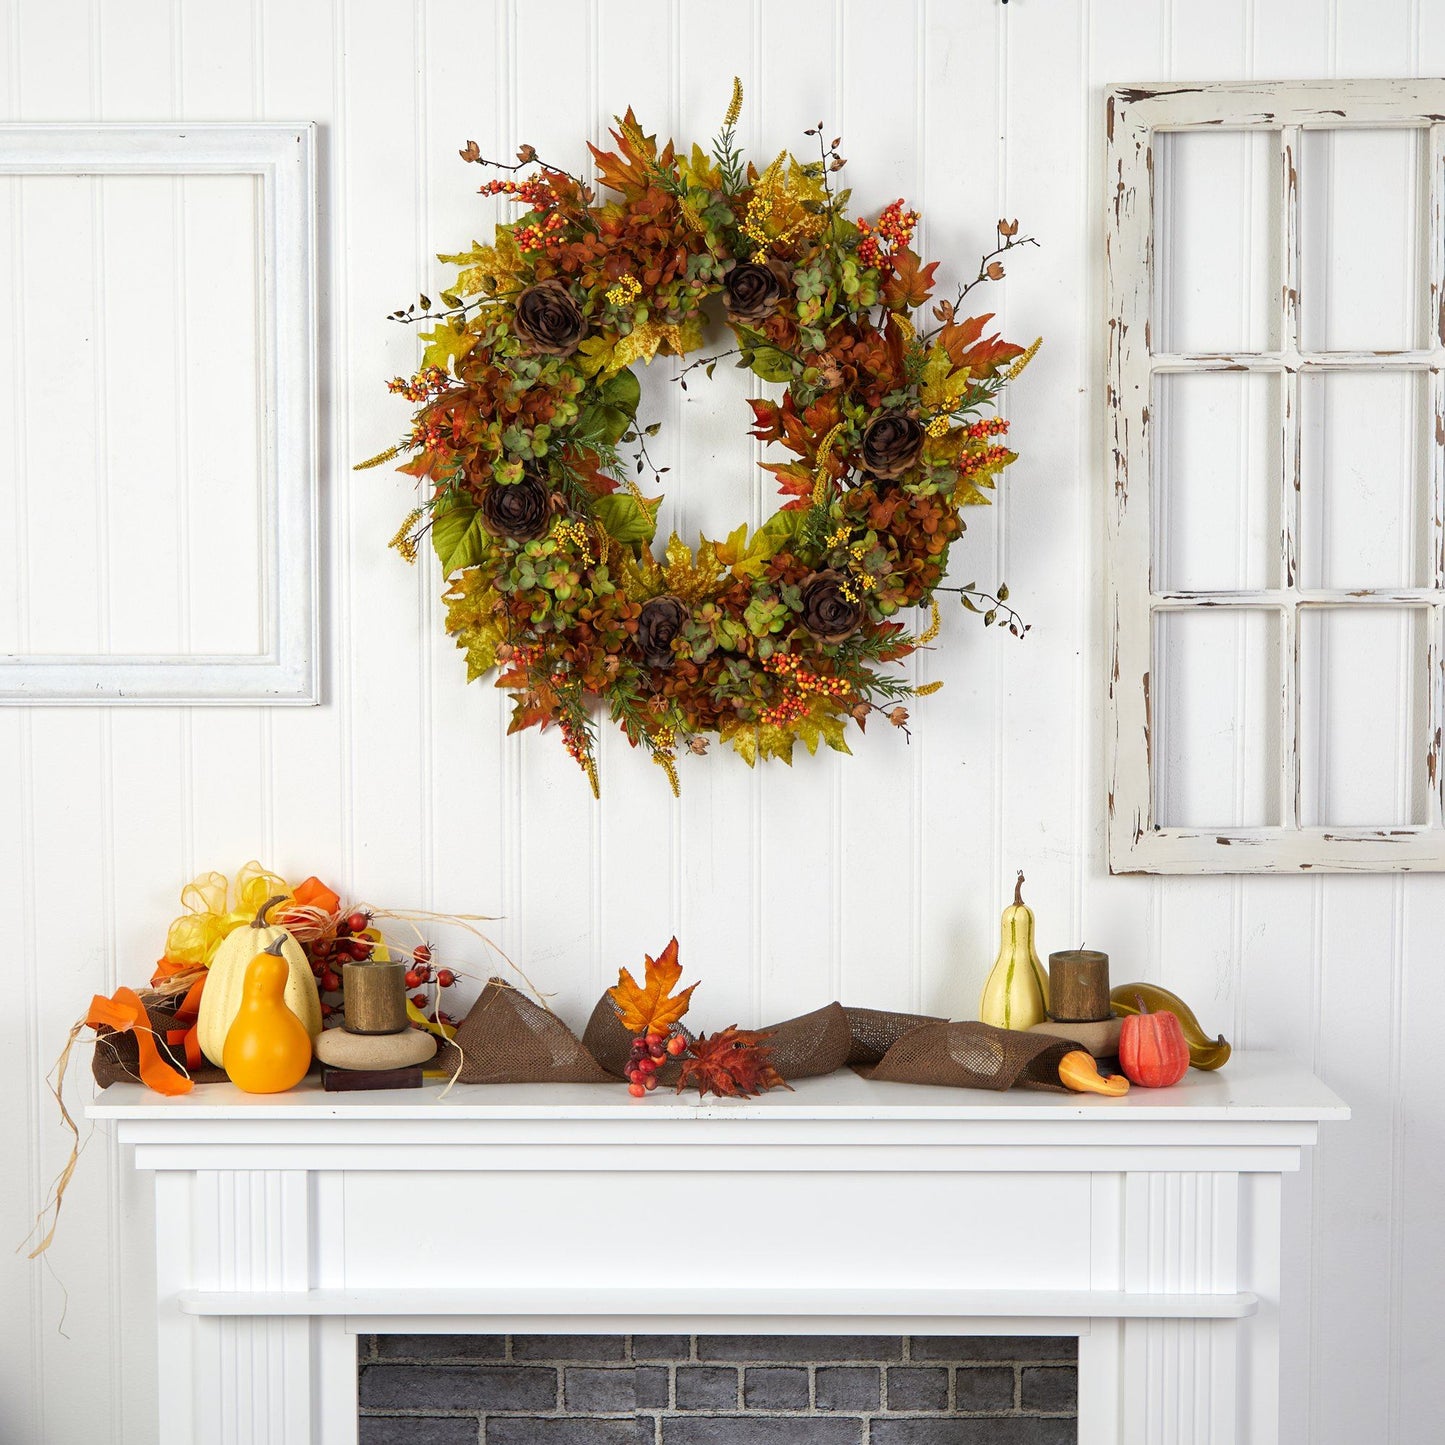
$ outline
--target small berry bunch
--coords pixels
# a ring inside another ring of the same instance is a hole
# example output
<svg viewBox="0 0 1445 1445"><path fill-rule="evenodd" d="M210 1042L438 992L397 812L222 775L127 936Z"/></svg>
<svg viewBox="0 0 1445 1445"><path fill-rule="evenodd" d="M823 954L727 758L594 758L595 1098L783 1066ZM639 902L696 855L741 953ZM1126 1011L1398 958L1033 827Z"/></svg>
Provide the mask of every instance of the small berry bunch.
<svg viewBox="0 0 1445 1445"><path fill-rule="evenodd" d="M907 249L920 216L919 211L907 209L903 198L899 198L885 207L874 226L861 217L856 223L860 239L856 254L863 264L886 272L892 270L895 255Z"/></svg>
<svg viewBox="0 0 1445 1445"><path fill-rule="evenodd" d="M366 936L371 925L371 915L361 910L355 910L339 918L333 933L315 938L303 944L322 996L321 1010L323 1017L330 1017L340 1005L327 1000L325 996L338 994L342 986L340 970L347 961L364 961L372 956L379 937Z"/></svg>
<svg viewBox="0 0 1445 1445"><path fill-rule="evenodd" d="M687 1037L679 1032L669 1036L653 1033L634 1038L626 1073L629 1083L629 1092L632 1096L640 1098L657 1087L657 1072L669 1057L676 1058L686 1052L688 1045Z"/></svg>
<svg viewBox="0 0 1445 1445"><path fill-rule="evenodd" d="M789 678L800 691L838 698L847 697L852 691L850 684L841 677L818 674L805 668L801 658L795 654L776 652L763 662L764 671Z"/></svg>
<svg viewBox="0 0 1445 1445"><path fill-rule="evenodd" d="M404 981L408 989L426 990L451 988L456 982L457 974L450 968L433 969L431 948L424 942L417 945L412 952L412 965L406 972ZM410 995L410 1003L424 1013L433 1003L437 1004L432 1016L433 1022L454 1023L454 1019L439 1008L439 995L434 999L428 991L420 991Z"/></svg>
<svg viewBox="0 0 1445 1445"><path fill-rule="evenodd" d="M548 183L540 177L534 176L520 181L510 179L489 181L479 188L479 194L490 196L503 195L526 204L532 209L545 213L558 205L558 198Z"/></svg>
<svg viewBox="0 0 1445 1445"><path fill-rule="evenodd" d="M561 239L561 234L568 224L567 220L560 211L553 211L539 224L534 223L520 228L516 231L516 239L521 252L533 252L544 249L548 242Z"/></svg>
<svg viewBox="0 0 1445 1445"><path fill-rule="evenodd" d="M448 389L449 380L445 372L436 367L427 367L409 379L398 376L385 383L389 392L400 395L414 403L421 403Z"/></svg>

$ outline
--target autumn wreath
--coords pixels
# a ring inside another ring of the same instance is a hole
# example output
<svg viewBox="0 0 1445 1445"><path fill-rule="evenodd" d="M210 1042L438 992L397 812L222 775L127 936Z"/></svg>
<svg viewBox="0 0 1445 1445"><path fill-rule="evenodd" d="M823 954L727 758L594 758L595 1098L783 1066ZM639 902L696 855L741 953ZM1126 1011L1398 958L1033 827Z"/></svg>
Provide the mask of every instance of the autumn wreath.
<svg viewBox="0 0 1445 1445"><path fill-rule="evenodd" d="M405 440L364 466L401 456L426 495L392 541L409 561L428 532L447 581L447 627L467 656L469 679L494 671L515 700L511 730L553 724L597 791L593 700L676 781L677 750L704 751L713 733L748 759L791 756L796 742L848 751L844 727L877 711L905 726L904 700L940 685L916 688L889 666L937 636L939 590L1022 634L1005 589L942 588L951 544L964 529L960 508L982 502L1013 455L1001 442L1008 422L985 412L1035 352L986 334L991 316L966 317L959 308L974 286L1003 276L999 256L1029 240L1004 221L976 276L917 323L936 272L909 247L919 215L897 200L872 222L847 216L849 192L834 187L843 156L814 129L819 158L803 163L783 152L760 172L741 158L734 135L742 94L738 85L711 154L657 146L628 111L612 133L616 151L591 148L603 201L585 181L522 147L515 165L487 161L472 141L462 159L510 173L480 187L527 208L488 245L441 259L461 269L438 307L425 295L392 319L430 322L421 371L388 384L418 407ZM754 437L780 445L790 459L767 464L787 500L763 527L689 547L673 535L659 558L651 551L660 497L646 496L635 481L650 465L634 364L699 352L713 310L720 309L737 345L681 367L678 382L730 355L782 394L752 403ZM920 605L932 610L913 631L899 617Z"/></svg>

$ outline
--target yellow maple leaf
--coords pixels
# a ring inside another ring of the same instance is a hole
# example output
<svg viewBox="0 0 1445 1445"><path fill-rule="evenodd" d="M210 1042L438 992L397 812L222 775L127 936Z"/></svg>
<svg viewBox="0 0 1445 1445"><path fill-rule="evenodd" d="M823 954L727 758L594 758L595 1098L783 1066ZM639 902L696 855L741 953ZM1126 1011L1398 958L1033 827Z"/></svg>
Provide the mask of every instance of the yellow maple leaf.
<svg viewBox="0 0 1445 1445"><path fill-rule="evenodd" d="M951 409L954 402L967 390L970 378L967 366L954 371L952 360L941 346L934 346L930 351L920 379L920 398L924 406L933 409Z"/></svg>
<svg viewBox="0 0 1445 1445"><path fill-rule="evenodd" d="M681 978L682 968L677 961L678 941L674 936L657 959L645 955L644 981L640 986L625 967L619 970L619 983L607 993L618 1009L621 1024L634 1036L666 1033L686 1014L695 984L674 995L672 991Z"/></svg>

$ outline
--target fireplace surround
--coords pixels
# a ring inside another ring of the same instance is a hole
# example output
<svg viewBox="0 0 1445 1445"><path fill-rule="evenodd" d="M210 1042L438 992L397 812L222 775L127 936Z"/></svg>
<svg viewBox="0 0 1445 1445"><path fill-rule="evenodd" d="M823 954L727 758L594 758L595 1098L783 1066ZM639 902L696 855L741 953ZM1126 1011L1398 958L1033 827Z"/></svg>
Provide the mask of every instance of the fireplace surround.
<svg viewBox="0 0 1445 1445"><path fill-rule="evenodd" d="M1280 1181L1346 1106L1307 1071L1280 1055L1241 1053L1220 1073L1119 1099L1017 1092L999 1094L868 1082L846 1071L751 1101L629 1096L612 1085L477 1086L436 1093L326 1095L310 1085L284 1096L246 1096L224 1084L163 1101L133 1085L114 1085L90 1108L155 1176L158 1349L164 1373L157 1441L236 1445L358 1445L358 1339L385 1334L516 1335L1072 1336L1077 1340L1079 1445L1279 1440ZM646 1235L659 1228L667 1240L665 1268L647 1254Z"/></svg>

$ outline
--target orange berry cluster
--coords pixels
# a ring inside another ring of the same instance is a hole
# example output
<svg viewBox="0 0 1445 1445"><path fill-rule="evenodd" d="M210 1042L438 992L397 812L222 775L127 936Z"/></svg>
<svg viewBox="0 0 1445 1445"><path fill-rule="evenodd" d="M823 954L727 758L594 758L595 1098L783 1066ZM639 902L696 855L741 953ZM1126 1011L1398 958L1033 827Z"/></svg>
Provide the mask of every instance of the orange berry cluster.
<svg viewBox="0 0 1445 1445"><path fill-rule="evenodd" d="M967 477L979 472L997 469L1005 463L1009 455L1007 448L1000 446L991 446L963 458L960 463L959 470L962 476Z"/></svg>
<svg viewBox="0 0 1445 1445"><path fill-rule="evenodd" d="M967 438L974 441L982 441L992 436L1004 434L1008 431L1010 423L1002 417L994 416L975 421L963 429Z"/></svg>
<svg viewBox="0 0 1445 1445"><path fill-rule="evenodd" d="M775 653L763 663L764 669L778 676L788 678L802 693L813 693L836 698L848 696L851 691L850 685L840 677L820 675L804 669L800 658L793 654Z"/></svg>
<svg viewBox="0 0 1445 1445"><path fill-rule="evenodd" d="M515 233L519 248L524 252L543 250L549 240L558 239L567 222L564 216L559 212L552 212L540 225L532 224L521 228Z"/></svg>
<svg viewBox="0 0 1445 1445"><path fill-rule="evenodd" d="M505 644L497 650L498 660L503 663L506 667L525 670L541 659L545 650L541 643L529 643L514 645Z"/></svg>
<svg viewBox="0 0 1445 1445"><path fill-rule="evenodd" d="M920 217L919 211L906 209L904 198L898 198L881 212L875 226L860 218L856 223L861 240L857 249L858 258L867 266L880 267L891 259L891 255L907 247ZM880 241L888 246L888 255L884 253Z"/></svg>
<svg viewBox="0 0 1445 1445"><path fill-rule="evenodd" d="M422 402L447 389L449 382L445 373L436 367L428 367L409 380L398 376L386 383L389 392L402 395L406 400L415 403Z"/></svg>
<svg viewBox="0 0 1445 1445"><path fill-rule="evenodd" d="M787 693L759 714L759 723L766 726L784 726L806 714L809 710L809 703L805 697L798 693Z"/></svg>
<svg viewBox="0 0 1445 1445"><path fill-rule="evenodd" d="M522 181L508 180L495 180L488 182L479 188L479 195L504 195L527 204L534 209L541 211L548 210L557 203L557 198L546 182L534 177Z"/></svg>
<svg viewBox="0 0 1445 1445"><path fill-rule="evenodd" d="M657 1087L656 1073L669 1058L676 1058L685 1052L688 1046L686 1037L679 1032L668 1036L653 1033L633 1039L626 1075L629 1081L629 1093L638 1099Z"/></svg>

